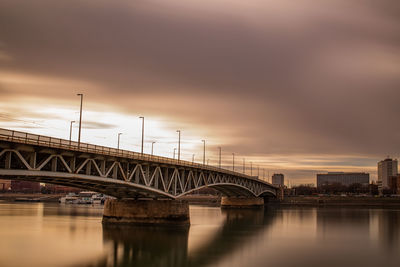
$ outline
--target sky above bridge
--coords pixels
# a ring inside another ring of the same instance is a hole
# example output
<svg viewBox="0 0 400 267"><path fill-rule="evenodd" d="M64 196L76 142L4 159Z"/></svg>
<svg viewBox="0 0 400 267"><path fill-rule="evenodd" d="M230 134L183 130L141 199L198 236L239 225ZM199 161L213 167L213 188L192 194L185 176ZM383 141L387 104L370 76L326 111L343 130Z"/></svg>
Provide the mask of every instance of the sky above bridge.
<svg viewBox="0 0 400 267"><path fill-rule="evenodd" d="M84 107L82 141L111 146L117 146L117 133L122 131L121 148L140 152L141 116L145 116L145 152L150 153L151 141L155 141L154 154L172 157L177 141L177 129L182 130L182 159L202 161L202 138L207 140L207 157L212 165L217 165L219 145L223 152L223 165L232 168L232 152L235 152L235 169L240 171L245 157L248 174L253 161L253 175L257 175L257 166L269 173L283 172L292 184L315 183L315 173L329 171L367 171L376 180L376 163L387 155L398 158L400 151L400 5L398 0L367 1L363 0L269 0L213 0L191 1L169 0L62 1L42 0L28 1L0 0L0 127L69 138L69 121L79 119L79 93L84 93ZM73 139L77 139L77 124L73 124Z"/></svg>

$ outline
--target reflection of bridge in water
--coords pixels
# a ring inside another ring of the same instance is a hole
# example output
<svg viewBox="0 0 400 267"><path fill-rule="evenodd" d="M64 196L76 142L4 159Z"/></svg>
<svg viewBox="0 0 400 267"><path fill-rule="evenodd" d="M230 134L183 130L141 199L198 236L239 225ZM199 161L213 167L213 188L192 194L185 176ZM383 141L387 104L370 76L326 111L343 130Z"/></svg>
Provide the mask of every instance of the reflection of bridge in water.
<svg viewBox="0 0 400 267"><path fill-rule="evenodd" d="M246 241L254 237L273 222L274 218L274 211L261 209L257 210L236 210L222 210L223 214L226 215L226 219L222 226L211 239L202 246L189 254L188 251L188 244L189 228L185 227L180 228L174 227L113 227L103 226L103 239L106 246L110 245L108 253L105 258L90 266L104 267L107 266L161 266L170 267L193 266L207 266L232 253L238 248L244 245Z"/></svg>

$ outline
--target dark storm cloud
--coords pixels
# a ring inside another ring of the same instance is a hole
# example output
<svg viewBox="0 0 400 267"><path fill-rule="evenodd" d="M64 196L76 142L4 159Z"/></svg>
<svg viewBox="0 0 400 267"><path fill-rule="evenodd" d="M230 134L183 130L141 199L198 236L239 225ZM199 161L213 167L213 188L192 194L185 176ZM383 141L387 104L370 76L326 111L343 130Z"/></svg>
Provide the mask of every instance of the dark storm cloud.
<svg viewBox="0 0 400 267"><path fill-rule="evenodd" d="M261 1L207 1L199 3L172 1L9 1L0 0L0 71L59 78L65 80L79 80L94 84L96 89L87 89L93 100L112 104L127 111L151 112L180 118L191 123L214 129L216 135L226 136L225 150L258 155L267 154L337 154L378 155L395 154L400 151L398 115L400 111L400 16L399 1ZM55 97L63 92L38 88L19 91L25 94L44 94L49 97ZM5 96L17 92L7 89L7 84L0 84L0 94Z"/></svg>

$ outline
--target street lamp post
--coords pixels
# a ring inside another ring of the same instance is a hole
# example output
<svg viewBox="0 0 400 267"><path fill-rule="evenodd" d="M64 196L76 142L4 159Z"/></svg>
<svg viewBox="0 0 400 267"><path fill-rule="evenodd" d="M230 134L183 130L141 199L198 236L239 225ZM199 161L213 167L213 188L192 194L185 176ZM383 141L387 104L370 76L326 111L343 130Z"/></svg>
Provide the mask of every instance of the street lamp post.
<svg viewBox="0 0 400 267"><path fill-rule="evenodd" d="M192 154L192 164L194 164L194 162L195 154Z"/></svg>
<svg viewBox="0 0 400 267"><path fill-rule="evenodd" d="M252 162L250 162L250 165L251 175L252 177Z"/></svg>
<svg viewBox="0 0 400 267"><path fill-rule="evenodd" d="M177 131L179 135L178 142L178 162L180 159L180 148L181 136L181 132L182 131L178 130Z"/></svg>
<svg viewBox="0 0 400 267"><path fill-rule="evenodd" d="M203 165L205 165L205 145L206 141L204 140L202 140L203 144Z"/></svg>
<svg viewBox="0 0 400 267"><path fill-rule="evenodd" d="M70 121L70 130L69 141L69 145L71 145L72 133L72 124L76 122L74 121Z"/></svg>
<svg viewBox="0 0 400 267"><path fill-rule="evenodd" d="M221 168L221 147L219 147L219 168Z"/></svg>
<svg viewBox="0 0 400 267"><path fill-rule="evenodd" d="M153 150L154 144L157 142L153 141L152 143L151 152L152 157L153 155Z"/></svg>
<svg viewBox="0 0 400 267"><path fill-rule="evenodd" d="M120 137L122 133L118 133L118 141L117 148L119 151L120 143Z"/></svg>
<svg viewBox="0 0 400 267"><path fill-rule="evenodd" d="M173 160L174 158L175 160L176 148L174 148L173 156Z"/></svg>
<svg viewBox="0 0 400 267"><path fill-rule="evenodd" d="M259 180L259 165L257 165L257 176Z"/></svg>
<svg viewBox="0 0 400 267"><path fill-rule="evenodd" d="M233 161L232 164L233 162L233 172L235 169L235 155L236 154L232 153L232 157Z"/></svg>
<svg viewBox="0 0 400 267"><path fill-rule="evenodd" d="M81 131L82 121L82 112L83 98L83 94L77 94L77 96L80 96L80 115L79 126L78 141L78 150L80 147Z"/></svg>
<svg viewBox="0 0 400 267"><path fill-rule="evenodd" d="M141 149L141 154L143 155L144 139L144 117L142 116L138 118L142 119L142 134Z"/></svg>

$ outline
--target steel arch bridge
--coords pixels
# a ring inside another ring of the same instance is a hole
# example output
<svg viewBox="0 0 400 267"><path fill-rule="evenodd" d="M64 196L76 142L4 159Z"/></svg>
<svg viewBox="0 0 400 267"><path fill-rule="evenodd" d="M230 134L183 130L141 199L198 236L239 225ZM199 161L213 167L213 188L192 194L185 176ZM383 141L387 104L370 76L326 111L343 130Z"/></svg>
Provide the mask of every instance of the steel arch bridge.
<svg viewBox="0 0 400 267"><path fill-rule="evenodd" d="M101 193L120 198L164 198L175 199L205 187L213 188L230 197L277 197L278 188L268 183L247 175L211 166L134 152L89 144L73 142L62 139L9 130L0 128L0 178L5 179L31 181L76 187Z"/></svg>

